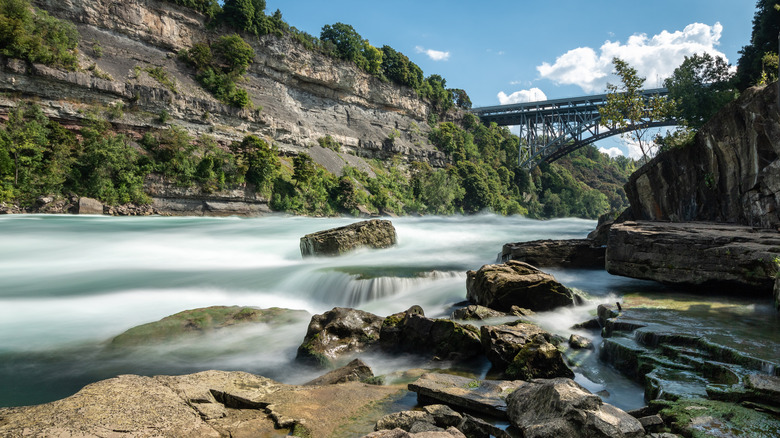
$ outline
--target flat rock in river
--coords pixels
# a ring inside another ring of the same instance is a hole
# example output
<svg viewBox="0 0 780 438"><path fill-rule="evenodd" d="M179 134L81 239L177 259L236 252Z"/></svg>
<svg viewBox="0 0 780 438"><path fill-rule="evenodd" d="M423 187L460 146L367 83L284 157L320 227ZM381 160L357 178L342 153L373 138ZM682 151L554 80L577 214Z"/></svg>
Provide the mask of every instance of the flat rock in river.
<svg viewBox="0 0 780 438"><path fill-rule="evenodd" d="M657 281L668 284L691 286L730 286L741 293L761 293L770 298L778 268L777 260L780 255L780 235L777 231L737 225L708 223L675 223L639 221L613 224L611 228L606 258L606 268L611 274Z"/></svg>
<svg viewBox="0 0 780 438"><path fill-rule="evenodd" d="M415 382L408 385L409 390L418 393L418 398L426 402L431 401L447 405L457 410L462 409L498 418L506 418L506 396L526 383L522 381L496 380L481 380L447 374L435 373L426 373Z"/></svg>

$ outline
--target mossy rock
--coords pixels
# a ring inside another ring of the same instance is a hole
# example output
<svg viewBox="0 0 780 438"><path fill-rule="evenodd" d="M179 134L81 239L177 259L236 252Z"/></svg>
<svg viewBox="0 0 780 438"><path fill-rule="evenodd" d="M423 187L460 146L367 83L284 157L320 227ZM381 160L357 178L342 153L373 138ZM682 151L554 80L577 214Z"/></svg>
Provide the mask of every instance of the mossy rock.
<svg viewBox="0 0 780 438"><path fill-rule="evenodd" d="M659 413L673 431L687 437L699 438L719 436L774 437L780 436L780 418L732 403L698 398L688 398L672 402L668 401L654 401L650 404L661 408Z"/></svg>
<svg viewBox="0 0 780 438"><path fill-rule="evenodd" d="M562 353L554 345L547 341L543 335L539 334L534 336L533 340L524 345L517 354L507 368L505 372L507 378L512 379L531 380L537 378L551 379L558 377L565 377L573 379L575 377L573 372L565 363Z"/></svg>
<svg viewBox="0 0 780 438"><path fill-rule="evenodd" d="M308 312L301 310L294 310L274 307L266 309L236 306L214 306L210 307L188 310L166 317L158 321L134 327L112 339L110 345L114 347L136 346L151 343L158 343L175 340L184 337L203 334L227 327L245 324L256 324L260 323L276 325L288 324L300 321L309 317Z"/></svg>

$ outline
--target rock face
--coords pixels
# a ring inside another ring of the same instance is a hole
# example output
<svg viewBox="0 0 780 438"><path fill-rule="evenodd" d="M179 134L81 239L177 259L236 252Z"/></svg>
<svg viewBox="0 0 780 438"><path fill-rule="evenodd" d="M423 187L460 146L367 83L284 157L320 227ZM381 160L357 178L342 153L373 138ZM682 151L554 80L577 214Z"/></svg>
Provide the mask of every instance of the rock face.
<svg viewBox="0 0 780 438"><path fill-rule="evenodd" d="M312 317L303 342L297 352L296 360L313 365L328 367L333 365L342 357L349 354L354 354L364 351L379 340L379 334L384 319L376 315L360 310L336 307L330 311Z"/></svg>
<svg viewBox="0 0 780 438"><path fill-rule="evenodd" d="M306 383L304 385L320 385L344 383L352 381L363 382L374 377L373 371L361 359L355 359L343 367L339 368Z"/></svg>
<svg viewBox="0 0 780 438"><path fill-rule="evenodd" d="M604 267L605 248L600 244L588 239L572 239L570 240L543 240L527 242L508 243L503 246L500 259L503 263L512 260L521 261L537 267L600 268Z"/></svg>
<svg viewBox="0 0 780 438"><path fill-rule="evenodd" d="M149 377L126 375L90 384L74 395L62 400L35 406L0 409L0 436L15 436L144 437L172 437L277 436L279 428L287 429L297 436L331 436L338 427L350 424L361 410L388 400L397 392L397 388L361 384L354 382L338 385L303 387L282 384L266 378L242 372L208 371L190 375Z"/></svg>
<svg viewBox="0 0 780 438"><path fill-rule="evenodd" d="M500 311L509 312L512 306L516 306L534 311L542 311L551 310L558 307L571 305L575 303L575 296L573 292L556 281L554 277L526 263L514 261L509 261L505 264L485 265L477 271L467 271L467 299L476 304L485 306Z"/></svg>
<svg viewBox="0 0 780 438"><path fill-rule="evenodd" d="M710 120L697 134L693 145L674 149L660 154L633 174L625 187L634 217L638 219L654 220L723 222L777 228L780 224L780 121L777 105L777 85L773 84L762 88L751 88L742 93L739 99L728 105Z"/></svg>
<svg viewBox="0 0 780 438"><path fill-rule="evenodd" d="M300 245L301 253L304 257L316 255L335 256L362 247L366 247L378 249L387 248L396 244L397 239L395 229L390 221L375 219L355 223L346 226L309 234L300 239Z"/></svg>
<svg viewBox="0 0 780 438"><path fill-rule="evenodd" d="M638 438L646 436L644 430L638 420L621 410L603 402L597 395L592 394L571 379L560 378L548 380L537 379L519 387L507 397L508 415L512 425L520 429L526 438L543 437L593 437L616 438L624 437Z"/></svg>
<svg viewBox="0 0 780 438"><path fill-rule="evenodd" d="M611 229L607 251L606 269L612 274L659 281L667 284L700 286L717 285L730 285L745 293L758 292L769 296L774 286L774 278L778 268L777 258L780 254L780 232L735 225L704 223L668 223L639 221L614 224Z"/></svg>
<svg viewBox="0 0 780 438"><path fill-rule="evenodd" d="M251 307L227 306L212 306L212 307L188 310L164 318L159 321L146 324L132 328L114 338L111 342L111 346L129 346L174 341L183 337L202 334L233 326L257 323L276 325L288 324L301 321L309 317L308 312L301 310L294 310L278 308L260 309Z"/></svg>
<svg viewBox="0 0 780 438"><path fill-rule="evenodd" d="M157 114L166 107L174 121L195 135L207 132L222 143L238 139L250 133L271 139L282 151L300 152L316 144L319 138L330 135L340 144L342 153L352 152L361 157L384 158L399 155L412 161L426 161L437 167L445 165L449 159L424 141L430 129L426 122L430 107L412 89L384 82L360 70L352 64L307 49L290 36L278 37L246 38L257 54L242 85L258 110L236 109L223 105L202 89L193 79L193 72L174 55L181 50L217 37L208 33L204 16L188 8L157 0L129 0L121 2L110 0L34 0L34 4L57 17L74 22L81 36L80 52L82 67L94 64L108 76L98 77L86 72L62 72L44 67L5 69L0 74L0 90L39 96L41 105L60 120L79 121L84 117L77 111L83 102L92 101L106 105L118 100L148 113ZM162 86L144 72L134 74L135 66L163 68L176 83L176 93ZM156 126L154 121L126 113L117 122L136 135ZM97 43L102 49L99 57L92 48ZM388 139L395 130L400 134Z"/></svg>

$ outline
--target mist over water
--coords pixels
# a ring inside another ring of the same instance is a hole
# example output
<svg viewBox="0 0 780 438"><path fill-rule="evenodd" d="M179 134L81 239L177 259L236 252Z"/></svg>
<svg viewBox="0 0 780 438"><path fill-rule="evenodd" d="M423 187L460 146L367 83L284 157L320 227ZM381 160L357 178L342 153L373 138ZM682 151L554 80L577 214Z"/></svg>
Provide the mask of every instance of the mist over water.
<svg viewBox="0 0 780 438"><path fill-rule="evenodd" d="M295 351L305 335L308 319L282 327L259 325L222 330L196 340L124 349L108 348L107 342L128 329L184 310L219 305L292 308L319 314L336 306L355 307L384 316L421 304L428 317L448 316L454 304L465 300L465 272L495 261L503 243L551 238L583 238L595 225L594 221L567 219L544 221L489 215L391 219L398 232L398 246L384 250L361 250L336 258L300 258L299 239L305 234L351 223L356 219L273 216L260 218L179 218L157 217L130 218L22 215L0 217L0 388L0 406L35 404L68 396L90 382L123 374L178 374L210 369L243 370L295 384L314 376L294 366ZM602 271L553 271L561 282L586 292L593 300L588 305L536 316L545 328L568 336L570 325L590 318L597 302L612 302L628 290L649 286L645 283L611 276ZM408 367L413 359L372 356L366 359L378 374ZM578 381L598 391L607 372L592 358L591 370L578 374ZM626 407L641 404L641 390L628 384Z"/></svg>

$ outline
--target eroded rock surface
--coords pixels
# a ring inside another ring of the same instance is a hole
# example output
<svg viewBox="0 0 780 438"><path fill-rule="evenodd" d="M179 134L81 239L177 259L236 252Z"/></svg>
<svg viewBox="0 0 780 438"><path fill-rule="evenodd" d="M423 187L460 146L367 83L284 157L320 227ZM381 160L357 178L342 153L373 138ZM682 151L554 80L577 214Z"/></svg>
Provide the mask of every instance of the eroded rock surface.
<svg viewBox="0 0 780 438"><path fill-rule="evenodd" d="M362 352L377 342L384 318L364 311L353 309L336 307L330 311L313 316L309 325L303 342L298 349L296 360L312 365L327 367L332 366L340 359L345 356Z"/></svg>
<svg viewBox="0 0 780 438"><path fill-rule="evenodd" d="M740 291L744 293L763 293L770 299L778 266L776 259L780 256L780 235L777 231L734 225L706 223L678 223L638 221L614 224L611 228L607 253L606 269L612 274L657 281L677 285L732 287L733 292Z"/></svg>
<svg viewBox="0 0 780 438"><path fill-rule="evenodd" d="M467 271L467 297L471 302L497 310L507 312L511 311L512 306L516 306L534 311L545 311L564 306L573 305L576 297L572 291L556 281L554 277L524 262L510 261L503 264L485 265L477 271Z"/></svg>
<svg viewBox="0 0 780 438"><path fill-rule="evenodd" d="M625 187L634 218L652 220L725 222L776 228L780 225L780 150L780 114L777 107L777 84L764 87L755 87L744 91L738 99L725 107L698 131L693 144L661 153L631 176Z"/></svg>
<svg viewBox="0 0 780 438"><path fill-rule="evenodd" d="M603 403L601 399L570 379L561 378L549 380L537 379L519 387L507 397L508 416L512 424L522 431L524 438L543 437L593 437L616 438L624 437L639 438L645 436L645 432L639 421L625 412L608 404Z"/></svg>
<svg viewBox="0 0 780 438"><path fill-rule="evenodd" d="M506 418L506 397L518 388L526 383L522 381L496 380L481 380L441 373L426 373L415 382L408 385L409 390L418 393L418 400L422 403L439 403L447 405L457 410L463 410L499 418Z"/></svg>
<svg viewBox="0 0 780 438"><path fill-rule="evenodd" d="M0 408L0 435L5 437L38 436L118 437L180 437L275 436L279 434L276 428L288 429L307 436L329 436L339 427L350 423L361 410L394 396L399 389L351 382L339 385L303 387L282 384L263 377L241 372L208 371L189 375L149 377L126 375L90 384L74 395L58 401L29 407Z"/></svg>
<svg viewBox="0 0 780 438"><path fill-rule="evenodd" d="M391 247L396 244L397 238L395 229L390 221L386 220L373 219L359 222L345 226L306 235L300 239L300 245L301 253L304 257L318 255L333 256L345 253L352 250L363 247L378 249Z"/></svg>
<svg viewBox="0 0 780 438"><path fill-rule="evenodd" d="M528 242L508 243L503 246L500 259L503 263L512 260L525 262L536 267L602 268L604 267L605 248L601 244L588 239L571 239L569 240L541 240Z"/></svg>

